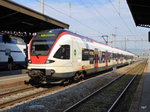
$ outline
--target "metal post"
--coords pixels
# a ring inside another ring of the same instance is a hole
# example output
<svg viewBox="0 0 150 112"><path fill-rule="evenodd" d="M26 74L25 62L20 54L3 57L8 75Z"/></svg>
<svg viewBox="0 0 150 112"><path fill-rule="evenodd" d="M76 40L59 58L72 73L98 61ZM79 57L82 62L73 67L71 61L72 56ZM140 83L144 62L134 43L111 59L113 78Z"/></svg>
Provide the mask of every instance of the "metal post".
<svg viewBox="0 0 150 112"><path fill-rule="evenodd" d="M116 34L112 34L113 38L113 47L116 47Z"/></svg>
<svg viewBox="0 0 150 112"><path fill-rule="evenodd" d="M125 51L127 50L126 46L127 48L126 44L126 40L127 40L125 36Z"/></svg>
<svg viewBox="0 0 150 112"><path fill-rule="evenodd" d="M44 14L44 0L41 0L41 13Z"/></svg>

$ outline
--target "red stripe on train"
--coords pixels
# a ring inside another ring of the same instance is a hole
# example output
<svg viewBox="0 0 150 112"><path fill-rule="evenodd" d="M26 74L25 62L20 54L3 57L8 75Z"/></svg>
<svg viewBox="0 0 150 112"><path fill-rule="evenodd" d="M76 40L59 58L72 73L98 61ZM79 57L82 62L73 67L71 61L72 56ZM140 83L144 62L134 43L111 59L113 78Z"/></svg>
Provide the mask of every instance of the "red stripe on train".
<svg viewBox="0 0 150 112"><path fill-rule="evenodd" d="M46 61L48 57L49 56L30 56L30 58L32 62L32 64L44 64Z"/></svg>
<svg viewBox="0 0 150 112"><path fill-rule="evenodd" d="M48 55L49 57L51 53L53 51L54 47L60 38L65 35L70 34L67 32L62 32L57 38L52 47Z"/></svg>

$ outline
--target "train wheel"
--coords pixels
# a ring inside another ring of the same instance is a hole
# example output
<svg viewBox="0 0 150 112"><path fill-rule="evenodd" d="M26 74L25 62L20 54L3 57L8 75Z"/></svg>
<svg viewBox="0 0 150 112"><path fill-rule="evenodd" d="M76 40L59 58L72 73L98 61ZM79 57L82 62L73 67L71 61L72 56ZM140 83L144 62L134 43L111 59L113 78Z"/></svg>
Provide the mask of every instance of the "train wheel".
<svg viewBox="0 0 150 112"><path fill-rule="evenodd" d="M80 74L78 73L77 72L73 78L74 81L77 82L78 82L80 78Z"/></svg>
<svg viewBox="0 0 150 112"><path fill-rule="evenodd" d="M85 74L83 73L80 74L80 79L83 80L85 76Z"/></svg>

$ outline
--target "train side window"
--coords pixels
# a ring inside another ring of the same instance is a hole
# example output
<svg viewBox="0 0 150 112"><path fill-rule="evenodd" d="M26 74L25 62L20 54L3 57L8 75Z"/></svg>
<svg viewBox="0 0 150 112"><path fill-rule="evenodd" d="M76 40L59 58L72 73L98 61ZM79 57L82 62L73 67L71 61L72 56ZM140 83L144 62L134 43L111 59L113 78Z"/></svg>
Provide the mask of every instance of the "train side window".
<svg viewBox="0 0 150 112"><path fill-rule="evenodd" d="M99 51L99 63L102 63L101 59L102 57L102 53L103 52Z"/></svg>
<svg viewBox="0 0 150 112"><path fill-rule="evenodd" d="M104 63L105 63L105 52L102 52L101 62Z"/></svg>
<svg viewBox="0 0 150 112"><path fill-rule="evenodd" d="M90 64L94 64L94 50L89 50L89 60Z"/></svg>
<svg viewBox="0 0 150 112"><path fill-rule="evenodd" d="M62 45L56 52L54 56L54 58L63 59L70 59L70 45Z"/></svg>
<svg viewBox="0 0 150 112"><path fill-rule="evenodd" d="M114 60L114 53L112 53L112 60Z"/></svg>
<svg viewBox="0 0 150 112"><path fill-rule="evenodd" d="M118 54L116 52L115 56L115 60L118 61Z"/></svg>
<svg viewBox="0 0 150 112"><path fill-rule="evenodd" d="M89 50L88 49L84 49L83 47L82 52L82 60L84 61L89 60Z"/></svg>
<svg viewBox="0 0 150 112"><path fill-rule="evenodd" d="M0 35L0 42L2 42L3 38L2 40L2 35Z"/></svg>
<svg viewBox="0 0 150 112"><path fill-rule="evenodd" d="M112 58L112 54L113 53L109 52L109 62L111 62Z"/></svg>

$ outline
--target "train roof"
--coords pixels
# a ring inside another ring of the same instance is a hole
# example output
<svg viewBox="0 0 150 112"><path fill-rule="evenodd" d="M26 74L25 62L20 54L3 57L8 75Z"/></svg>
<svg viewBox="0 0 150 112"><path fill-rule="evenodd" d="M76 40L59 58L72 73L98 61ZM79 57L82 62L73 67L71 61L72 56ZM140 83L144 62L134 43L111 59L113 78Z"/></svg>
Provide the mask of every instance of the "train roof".
<svg viewBox="0 0 150 112"><path fill-rule="evenodd" d="M94 42L100 45L101 45L102 49L103 47L103 51L106 50L104 51L108 50L106 51L112 51L114 53L122 54L126 55L130 55L134 56L134 54L127 51L122 50L111 46L105 44L92 39L88 37L83 36L76 33L74 33L68 30L64 29L53 29L51 30L46 30L48 31L52 31L59 32L59 34L63 32L66 32L74 35L80 37L80 38L85 39L89 41Z"/></svg>
<svg viewBox="0 0 150 112"><path fill-rule="evenodd" d="M114 52L115 53L123 54L128 55L134 55L134 54L127 51L122 50L118 48L113 47L105 44L92 39L91 38L80 35L67 30L63 29L64 32L66 32L79 36L79 37L88 39L101 45L101 47L102 47L107 50L110 51Z"/></svg>
<svg viewBox="0 0 150 112"><path fill-rule="evenodd" d="M19 38L15 36L10 35L6 38L8 38L7 41L5 40L6 43L11 43L16 44L25 45L25 43L23 39L21 38ZM3 43L4 43L3 36L4 35L0 35L0 42Z"/></svg>

